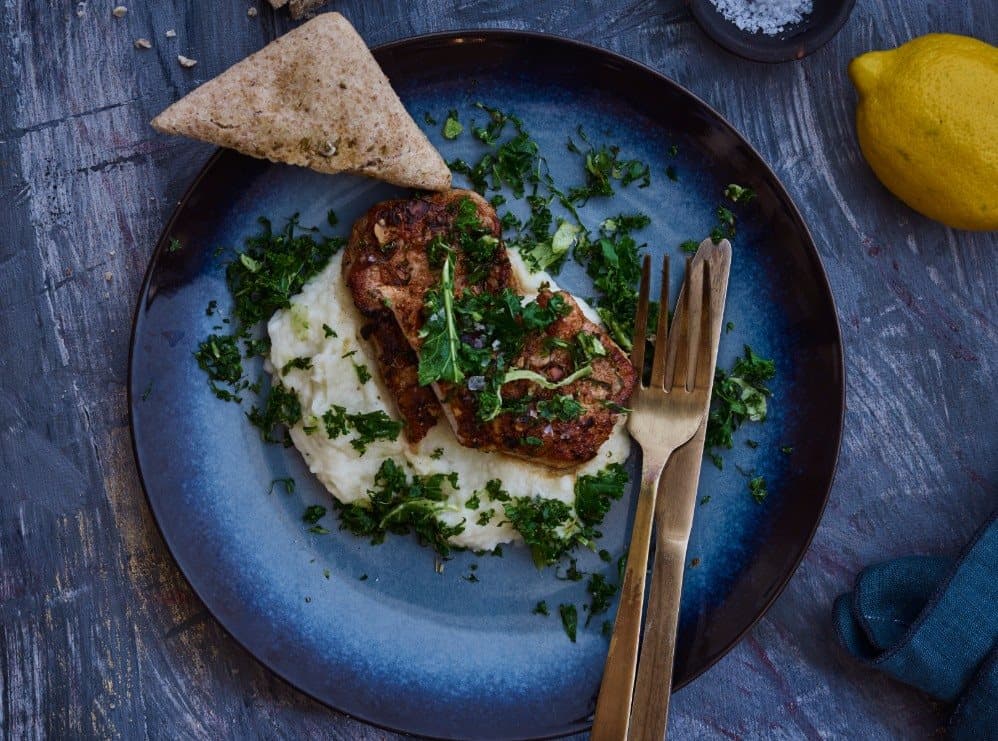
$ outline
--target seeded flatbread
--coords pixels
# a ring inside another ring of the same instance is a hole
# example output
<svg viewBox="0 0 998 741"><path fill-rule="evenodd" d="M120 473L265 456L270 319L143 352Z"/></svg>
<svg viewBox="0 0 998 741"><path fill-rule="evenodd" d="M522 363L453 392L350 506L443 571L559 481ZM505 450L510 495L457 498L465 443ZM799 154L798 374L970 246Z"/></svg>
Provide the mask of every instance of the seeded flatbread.
<svg viewBox="0 0 998 741"><path fill-rule="evenodd" d="M151 122L158 131L195 138L268 160L304 166L326 173L348 172L359 173L402 186L433 190L447 190L452 182L448 167L405 109L380 67L350 23L339 13L325 13L286 34L173 104Z"/></svg>

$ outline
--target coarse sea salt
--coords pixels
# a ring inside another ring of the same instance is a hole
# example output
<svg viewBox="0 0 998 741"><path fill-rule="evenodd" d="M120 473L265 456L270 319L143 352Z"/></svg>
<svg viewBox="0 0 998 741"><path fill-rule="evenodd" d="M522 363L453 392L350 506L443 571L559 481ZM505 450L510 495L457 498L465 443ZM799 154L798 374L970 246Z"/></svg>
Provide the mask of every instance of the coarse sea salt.
<svg viewBox="0 0 998 741"><path fill-rule="evenodd" d="M750 32L759 32L769 35L775 35L783 31L785 27L799 22L812 11L812 0L711 0L712 3L723 16L742 30Z"/></svg>

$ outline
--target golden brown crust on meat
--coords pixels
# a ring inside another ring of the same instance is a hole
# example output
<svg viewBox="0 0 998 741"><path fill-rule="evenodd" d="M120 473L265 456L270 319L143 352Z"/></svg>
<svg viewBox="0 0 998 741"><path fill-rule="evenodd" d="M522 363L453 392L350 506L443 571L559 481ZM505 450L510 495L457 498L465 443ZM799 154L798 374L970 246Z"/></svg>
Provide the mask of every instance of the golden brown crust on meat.
<svg viewBox="0 0 998 741"><path fill-rule="evenodd" d="M405 430L408 441L416 443L438 422L440 407L432 388L418 385L418 358L401 331L390 311L383 310L361 327L361 335L373 344L377 352L377 363L382 379L394 398L399 412L405 423Z"/></svg>
<svg viewBox="0 0 998 741"><path fill-rule="evenodd" d="M612 432L618 417L617 406L626 404L637 377L626 355L600 326L588 320L570 294L559 293L567 311L544 331L528 337L522 353L509 366L535 371L556 384L577 370L576 339L581 334L593 335L607 352L590 360L591 374L553 390L527 380L514 381L501 388L505 411L489 421L480 420L478 400L467 384L435 383L431 388L418 386L418 360L425 294L439 285L440 269L431 267L426 246L437 236L451 234L458 205L468 198L474 203L478 219L494 237L500 237L500 224L492 207L475 192L455 190L442 194L379 203L354 225L343 261L344 276L359 310L370 320L363 330L378 348L378 367L406 422L406 434L411 443L421 439L443 411L462 445L501 452L556 468L571 468L593 458ZM470 268L462 254L455 266L455 292L498 293L507 288L519 292L504 245L495 252L484 277L469 283ZM543 403L559 395L569 396L582 405L582 413L572 419L549 419L542 413ZM544 289L536 300L545 307L555 294Z"/></svg>
<svg viewBox="0 0 998 741"><path fill-rule="evenodd" d="M455 189L447 192L410 199L385 201L376 205L355 223L344 255L343 268L347 283L361 312L369 316L389 307L410 341L422 325L425 293L439 283L439 269L430 268L426 247L435 236L448 234L452 228L456 210L461 201L468 200L474 203L479 221L497 238L501 235L501 228L494 210L477 192ZM497 249L490 271L484 281L468 288L474 292L497 292L506 287L514 287L512 271L506 250ZM464 259L459 259L455 268L455 288L459 292L466 287L468 271Z"/></svg>
<svg viewBox="0 0 998 741"><path fill-rule="evenodd" d="M551 391L527 380L514 381L502 387L503 406L517 409L517 413L503 413L487 423L477 419L474 396L465 386L457 387L440 384L448 402L443 407L460 442L469 447L502 452L557 468L573 467L593 458L612 432L618 416L617 407L626 404L636 381L636 374L626 355L601 327L588 320L570 294L559 292L568 309L567 313L548 327L546 331L532 335L527 341L521 354L511 365L539 373L550 381L557 382L569 376L576 368L572 347L577 336L583 333L594 335L607 352L605 356L592 358L592 374ZM571 396L584 407L578 418L569 420L545 419L538 411L538 404L560 395ZM536 300L545 307L554 294L543 290ZM567 347L550 343L552 338L562 340Z"/></svg>

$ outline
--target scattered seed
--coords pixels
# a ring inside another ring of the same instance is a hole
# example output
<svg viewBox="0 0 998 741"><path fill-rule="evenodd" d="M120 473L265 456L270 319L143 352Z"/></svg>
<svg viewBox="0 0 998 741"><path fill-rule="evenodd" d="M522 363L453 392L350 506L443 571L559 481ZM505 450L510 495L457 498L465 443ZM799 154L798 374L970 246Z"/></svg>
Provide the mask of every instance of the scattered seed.
<svg viewBox="0 0 998 741"><path fill-rule="evenodd" d="M135 40L134 45L136 49L149 49L153 47L151 41L145 38L139 38Z"/></svg>
<svg viewBox="0 0 998 741"><path fill-rule="evenodd" d="M165 36L168 38L173 38L177 35L175 30L174 29L170 29L165 32Z"/></svg>
<svg viewBox="0 0 998 741"><path fill-rule="evenodd" d="M113 278L113 273L109 271L104 273L104 277L106 281L111 282Z"/></svg>
<svg viewBox="0 0 998 741"><path fill-rule="evenodd" d="M187 68L192 68L197 64L197 60L192 59L182 55L178 55L178 61L182 67Z"/></svg>
<svg viewBox="0 0 998 741"><path fill-rule="evenodd" d="M112 9L112 13L114 17L119 18L123 18L127 14L128 10L126 6L119 5Z"/></svg>
<svg viewBox="0 0 998 741"><path fill-rule="evenodd" d="M254 7L250 7L247 11L247 16L251 18L257 17L258 13L258 12L256 8Z"/></svg>

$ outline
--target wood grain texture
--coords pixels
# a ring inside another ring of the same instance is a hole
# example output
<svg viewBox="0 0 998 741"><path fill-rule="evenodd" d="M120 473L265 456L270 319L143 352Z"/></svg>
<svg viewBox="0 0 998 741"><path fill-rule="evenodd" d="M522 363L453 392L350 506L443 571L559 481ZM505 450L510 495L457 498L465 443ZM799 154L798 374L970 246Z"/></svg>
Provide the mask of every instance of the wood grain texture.
<svg viewBox="0 0 998 741"><path fill-rule="evenodd" d="M140 491L130 449L125 392L128 334L133 306L153 243L182 191L211 151L203 145L155 135L147 121L166 105L290 27L287 17L260 2L258 17L247 17L248 0L134 2L123 19L111 17L113 3L1 0L0 37L0 464L5 475L0 506L0 730L8 738L392 738L311 701L264 670L225 634L191 592L166 552ZM860 0L850 21L830 44L801 63L772 66L743 62L712 45L692 22L680 0L434 0L404 4L385 0L335 0L329 7L345 13L371 45L423 32L477 26L543 30L590 41L650 64L705 98L741 130L783 179L814 231L838 303L848 366L848 411L839 471L825 519L802 566L779 601L745 640L705 676L675 696L670 723L675 738L919 738L934 734L944 715L920 694L853 664L836 649L828 616L831 602L869 562L913 552L952 553L995 505L998 486L994 382L998 352L998 241L994 235L956 232L917 216L885 192L858 155L852 124L855 99L844 70L849 59L866 49L891 46L928 31L967 33L998 44L998 19L993 0ZM177 53L199 61L192 70L180 67ZM132 47L138 36L153 41L149 51Z"/></svg>

